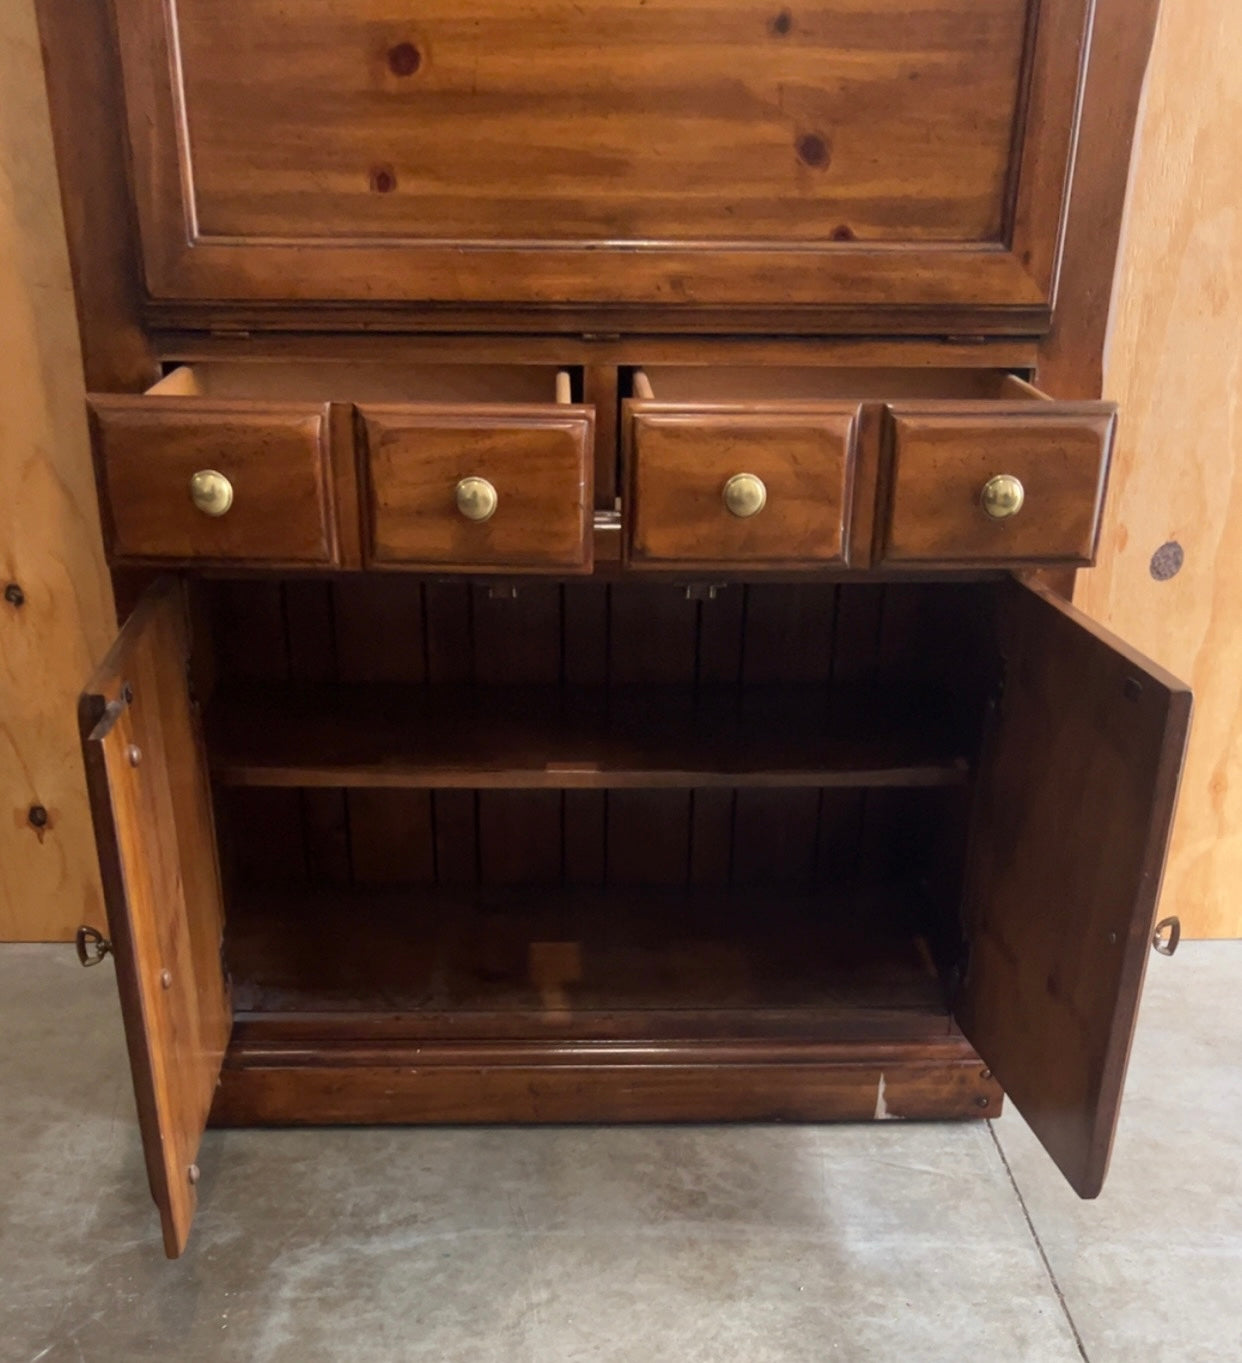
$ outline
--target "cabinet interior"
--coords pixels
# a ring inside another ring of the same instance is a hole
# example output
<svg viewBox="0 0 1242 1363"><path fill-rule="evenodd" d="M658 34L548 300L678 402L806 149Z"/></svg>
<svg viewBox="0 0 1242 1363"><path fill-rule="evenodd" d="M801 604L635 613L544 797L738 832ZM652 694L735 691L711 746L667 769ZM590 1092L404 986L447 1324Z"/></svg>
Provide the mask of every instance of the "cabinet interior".
<svg viewBox="0 0 1242 1363"><path fill-rule="evenodd" d="M993 584L736 583L709 593L667 583L522 581L515 588L400 577L198 583L194 662L214 791L228 917L224 949L238 1018L347 1037L377 1028L411 1037L912 1037L945 1033L959 945L958 914L971 784L997 668L990 628Z"/></svg>
<svg viewBox="0 0 1242 1363"><path fill-rule="evenodd" d="M551 364L423 364L407 365L337 361L248 360L214 361L175 366L147 390L147 395L286 402L398 403L419 402L568 403L572 390L581 391L581 374Z"/></svg>
<svg viewBox="0 0 1242 1363"><path fill-rule="evenodd" d="M816 400L897 401L913 399L984 400L1039 400L1043 395L1020 378L1003 371L988 368L815 366L811 365L698 365L647 365L633 373L632 387L635 398L678 403L709 403L760 400Z"/></svg>

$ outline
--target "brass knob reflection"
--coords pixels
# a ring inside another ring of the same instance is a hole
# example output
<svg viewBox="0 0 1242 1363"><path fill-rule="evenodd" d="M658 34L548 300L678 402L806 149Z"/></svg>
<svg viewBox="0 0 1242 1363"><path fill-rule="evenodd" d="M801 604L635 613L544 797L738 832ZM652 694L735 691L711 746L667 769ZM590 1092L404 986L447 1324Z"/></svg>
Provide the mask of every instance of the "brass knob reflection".
<svg viewBox="0 0 1242 1363"><path fill-rule="evenodd" d="M730 477L724 485L723 498L725 506L729 513L739 518L749 518L759 513L766 504L767 491L764 483L758 476L748 473L740 473Z"/></svg>
<svg viewBox="0 0 1242 1363"><path fill-rule="evenodd" d="M206 515L213 517L223 516L232 506L234 493L232 483L225 475L214 469L205 469L192 474L189 483L190 496L196 508Z"/></svg>
<svg viewBox="0 0 1242 1363"><path fill-rule="evenodd" d="M496 511L498 504L498 494L493 484L483 477L469 476L459 481L455 489L456 505L461 515L471 521L480 522L488 520Z"/></svg>
<svg viewBox="0 0 1242 1363"><path fill-rule="evenodd" d="M1025 490L1020 480L1012 475L998 475L989 479L982 489L981 498L981 505L986 514L993 519L1002 520L1016 515L1022 508L1025 498Z"/></svg>

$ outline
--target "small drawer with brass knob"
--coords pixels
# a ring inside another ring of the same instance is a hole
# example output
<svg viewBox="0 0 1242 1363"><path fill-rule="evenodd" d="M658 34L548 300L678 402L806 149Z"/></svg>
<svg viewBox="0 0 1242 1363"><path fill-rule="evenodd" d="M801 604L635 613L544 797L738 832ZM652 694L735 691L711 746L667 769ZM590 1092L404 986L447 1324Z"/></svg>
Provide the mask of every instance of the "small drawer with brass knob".
<svg viewBox="0 0 1242 1363"><path fill-rule="evenodd" d="M1005 397L994 401L937 401L888 403L887 458L887 504L881 511L879 560L886 563L927 566L1047 564L1086 565L1094 560L1115 419L1111 403L1054 403L1015 379L1007 385Z"/></svg>
<svg viewBox="0 0 1242 1363"><path fill-rule="evenodd" d="M636 373L623 424L626 499L625 558L631 568L765 571L844 566L847 560L859 403L834 399L762 397L750 400L721 396L679 382L681 371L652 370Z"/></svg>
<svg viewBox="0 0 1242 1363"><path fill-rule="evenodd" d="M175 370L141 395L91 395L89 403L93 441L104 499L105 525L111 559L120 563L219 564L268 566L331 565L338 561L329 448L328 404L292 398L235 396L227 383L222 391L197 366Z"/></svg>
<svg viewBox="0 0 1242 1363"><path fill-rule="evenodd" d="M490 573L585 573L593 562L594 413L591 407L573 403L568 372L542 367L477 367L472 387L464 375L457 384L458 400L358 404L359 449L362 456L364 558L368 568Z"/></svg>

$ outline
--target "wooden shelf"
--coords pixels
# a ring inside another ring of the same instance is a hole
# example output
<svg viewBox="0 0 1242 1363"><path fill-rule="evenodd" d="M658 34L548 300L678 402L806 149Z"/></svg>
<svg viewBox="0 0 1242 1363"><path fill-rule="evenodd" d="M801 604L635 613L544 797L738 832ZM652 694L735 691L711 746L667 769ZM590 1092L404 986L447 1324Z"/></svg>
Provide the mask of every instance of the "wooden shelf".
<svg viewBox="0 0 1242 1363"><path fill-rule="evenodd" d="M609 889L248 890L231 907L225 946L237 1016L319 1038L466 1040L813 1039L836 1040L944 1034L950 1025L942 986L926 946L913 929L914 896L890 890L807 896L764 892Z"/></svg>
<svg viewBox="0 0 1242 1363"><path fill-rule="evenodd" d="M817 686L566 688L271 684L232 690L216 698L208 718L208 740L213 776L232 786L617 789L622 788L943 786L963 783L969 775L967 727L950 697L923 689Z"/></svg>

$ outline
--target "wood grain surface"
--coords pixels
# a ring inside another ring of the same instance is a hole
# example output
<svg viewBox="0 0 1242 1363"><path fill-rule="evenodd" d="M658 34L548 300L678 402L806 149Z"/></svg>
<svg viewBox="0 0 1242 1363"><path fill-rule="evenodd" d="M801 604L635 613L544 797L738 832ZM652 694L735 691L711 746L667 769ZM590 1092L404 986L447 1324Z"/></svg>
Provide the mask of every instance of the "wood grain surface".
<svg viewBox="0 0 1242 1363"><path fill-rule="evenodd" d="M875 304L890 309L888 330L925 330L919 307L1001 310L991 329L1047 323L1090 3L1076 0L821 0L805 9L705 0L604 0L572 6L541 0L488 0L470 11L436 0L406 18L378 0L345 7L319 0L290 11L276 0L179 6L124 0L117 11L147 282L157 299L330 299L446 306L591 304L608 309L647 305L836 308Z"/></svg>
<svg viewBox="0 0 1242 1363"><path fill-rule="evenodd" d="M226 562L233 564L332 564L337 554L328 457L328 406L169 396L115 396L90 395L92 433L99 467L110 553L113 561ZM204 515L189 496L190 478L202 469L220 471L233 485L233 504L222 517Z"/></svg>
<svg viewBox="0 0 1242 1363"><path fill-rule="evenodd" d="M969 723L959 707L943 694L917 687L790 685L563 688L521 685L420 687L334 684L325 686L222 688L208 719L213 777L228 785L494 789L501 790L743 787L858 787L955 785L968 781Z"/></svg>
<svg viewBox="0 0 1242 1363"><path fill-rule="evenodd" d="M145 596L80 698L79 719L115 953L118 985L150 1186L161 1215L166 1253L175 1258L184 1248L197 1201L197 1154L233 1020L221 953L224 917L210 790L195 710L188 692L189 635L180 582L166 577Z"/></svg>
<svg viewBox="0 0 1242 1363"><path fill-rule="evenodd" d="M891 450L890 497L886 523L882 525L882 561L925 564L1054 562L1087 563L1093 559L1116 413L1108 404L1027 403L966 406L893 404L891 411ZM991 520L982 509L979 496L990 477L1004 474L1015 476L1023 483L1026 498L1018 514L1006 520Z"/></svg>
<svg viewBox="0 0 1242 1363"><path fill-rule="evenodd" d="M369 566L378 568L471 570L484 568L493 572L591 571L595 419L590 408L569 405L463 406L409 405L366 405L358 408L364 494L364 549ZM454 495L459 481L469 477L481 477L491 482L499 499L494 514L485 521L470 521L459 512Z"/></svg>
<svg viewBox="0 0 1242 1363"><path fill-rule="evenodd" d="M963 924L970 950L956 1015L963 1029L1074 1189L1084 1198L1098 1195L1107 1169L1151 937L1191 709L1191 695L1183 685L1050 592L1013 582L997 601L998 635L1007 666L992 734L985 742L973 808L970 852L963 897Z"/></svg>
<svg viewBox="0 0 1242 1363"><path fill-rule="evenodd" d="M83 919L103 925L100 889L74 717L74 700L94 661L103 654L116 628L103 554L83 403L82 369L35 20L29 0L0 6L0 348L6 367L0 391L0 788L0 939L67 939Z"/></svg>
<svg viewBox="0 0 1242 1363"><path fill-rule="evenodd" d="M284 1049L257 1043L236 1048L223 1074L211 1116L212 1125L308 1125L350 1123L595 1122L752 1120L861 1121L876 1119L967 1120L1000 1115L1004 1095L962 1038L948 1035L925 1043L800 1046L781 1053L769 1043L721 1048L683 1044L627 1046L548 1044L480 1053L472 1046L356 1046L337 1051L321 1044L312 1058L304 1041Z"/></svg>
<svg viewBox="0 0 1242 1363"><path fill-rule="evenodd" d="M1123 411L1097 568L1080 576L1075 602L1194 685L1196 712L1162 908L1179 915L1189 936L1242 937L1242 641L1238 604L1242 597L1242 301L1242 222L1236 169L1242 148L1242 10L1231 0L1162 5L1136 156L1104 391Z"/></svg>
<svg viewBox="0 0 1242 1363"><path fill-rule="evenodd" d="M627 561L639 568L645 563L741 570L846 564L858 404L756 403L722 408L681 404L630 403L625 428L627 511ZM742 519L730 513L723 501L725 482L738 473L760 478L766 490L766 503L756 515Z"/></svg>

